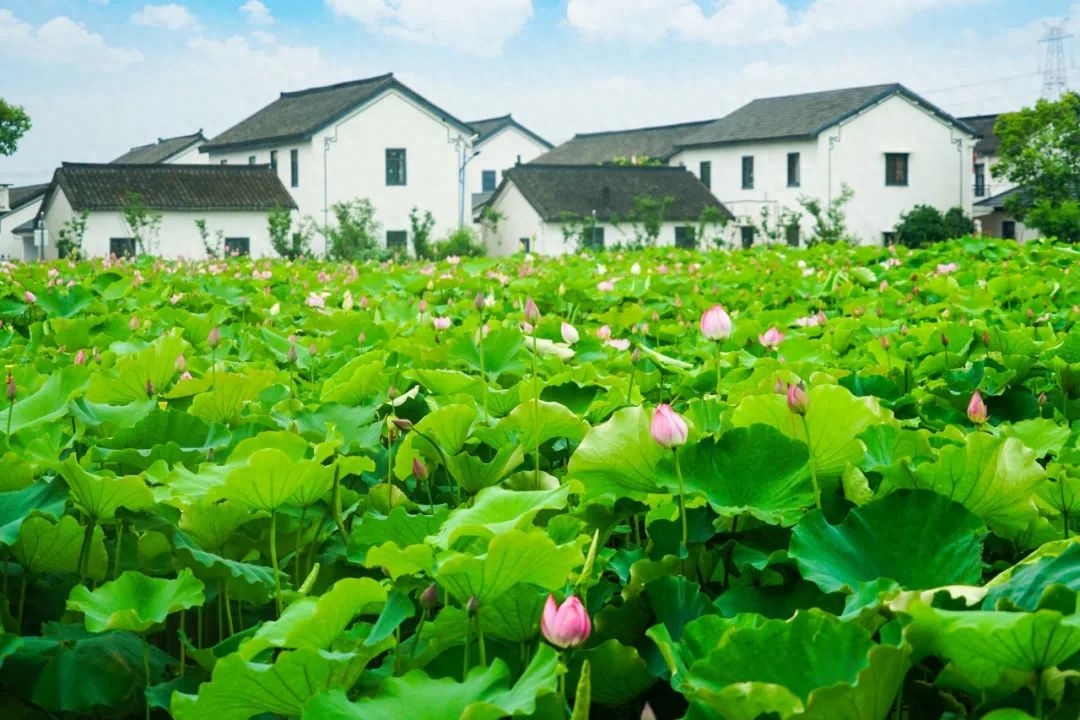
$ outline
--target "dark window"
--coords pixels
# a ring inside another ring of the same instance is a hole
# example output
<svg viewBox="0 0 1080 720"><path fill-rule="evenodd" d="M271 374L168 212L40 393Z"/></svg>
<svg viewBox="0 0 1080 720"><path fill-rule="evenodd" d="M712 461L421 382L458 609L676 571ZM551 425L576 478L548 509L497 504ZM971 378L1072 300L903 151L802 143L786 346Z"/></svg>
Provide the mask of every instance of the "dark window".
<svg viewBox="0 0 1080 720"><path fill-rule="evenodd" d="M886 153L885 158L885 167L886 171L885 184L888 186L907 186L909 183L909 154L905 153Z"/></svg>
<svg viewBox="0 0 1080 720"><path fill-rule="evenodd" d="M528 237L523 237L519 239L519 245L522 252L526 253L530 253L531 239Z"/></svg>
<svg viewBox="0 0 1080 720"><path fill-rule="evenodd" d="M699 165L699 178L702 184L707 188L711 189L711 161L701 161Z"/></svg>
<svg viewBox="0 0 1080 720"><path fill-rule="evenodd" d="M754 185L754 156L742 156L741 167L742 189L753 189Z"/></svg>
<svg viewBox="0 0 1080 720"><path fill-rule="evenodd" d="M276 174L278 168L277 159L277 154L278 154L276 150L272 150L270 153L270 165Z"/></svg>
<svg viewBox="0 0 1080 720"><path fill-rule="evenodd" d="M801 183L800 180L801 175L800 168L800 152L787 153L787 187L799 187Z"/></svg>
<svg viewBox="0 0 1080 720"><path fill-rule="evenodd" d="M684 248L691 249L697 246L695 234L695 228L692 226L675 226L675 246L679 248Z"/></svg>
<svg viewBox="0 0 1080 720"><path fill-rule="evenodd" d="M754 243L755 235L755 228L752 226L741 226L740 232L742 248L747 249L751 247Z"/></svg>
<svg viewBox="0 0 1080 720"><path fill-rule="evenodd" d="M982 197L986 195L986 187L985 164L981 163L976 163L974 166L974 195L977 197Z"/></svg>
<svg viewBox="0 0 1080 720"><path fill-rule="evenodd" d="M896 244L896 233L893 231L884 231L882 237L883 245L888 246Z"/></svg>
<svg viewBox="0 0 1080 720"><path fill-rule="evenodd" d="M109 244L109 248L110 255L114 255L118 257L132 256L136 256L136 243L134 238L110 238Z"/></svg>
<svg viewBox="0 0 1080 720"><path fill-rule="evenodd" d="M251 165L255 165L256 163L256 157L255 155L251 155L248 159L248 164Z"/></svg>
<svg viewBox="0 0 1080 720"><path fill-rule="evenodd" d="M403 253L407 251L407 231L401 230L391 230L386 232L386 245L387 249L395 252L399 252Z"/></svg>
<svg viewBox="0 0 1080 720"><path fill-rule="evenodd" d="M787 245L793 247L798 247L800 244L800 227L798 223L793 223L785 227L785 234Z"/></svg>
<svg viewBox="0 0 1080 720"><path fill-rule="evenodd" d="M402 186L406 185L406 150L389 148L385 150L386 166L386 185L391 186Z"/></svg>
<svg viewBox="0 0 1080 720"><path fill-rule="evenodd" d="M290 181L291 187L299 187L299 157L297 148L290 151Z"/></svg>
<svg viewBox="0 0 1080 720"><path fill-rule="evenodd" d="M602 250L604 247L604 234L605 228L597 225L583 230L582 244L584 249Z"/></svg>
<svg viewBox="0 0 1080 720"><path fill-rule="evenodd" d="M226 165L228 164L228 160L227 159L223 159L220 161L220 165Z"/></svg>
<svg viewBox="0 0 1080 720"><path fill-rule="evenodd" d="M496 184L496 171L492 170L484 170L482 173L482 192L491 192L495 190Z"/></svg>
<svg viewBox="0 0 1080 720"><path fill-rule="evenodd" d="M1015 221L1006 220L1001 223L1002 238L1007 239L1016 239L1016 228Z"/></svg>
<svg viewBox="0 0 1080 720"><path fill-rule="evenodd" d="M250 239L246 237L228 237L224 239L225 253L229 256L246 256L250 255Z"/></svg>

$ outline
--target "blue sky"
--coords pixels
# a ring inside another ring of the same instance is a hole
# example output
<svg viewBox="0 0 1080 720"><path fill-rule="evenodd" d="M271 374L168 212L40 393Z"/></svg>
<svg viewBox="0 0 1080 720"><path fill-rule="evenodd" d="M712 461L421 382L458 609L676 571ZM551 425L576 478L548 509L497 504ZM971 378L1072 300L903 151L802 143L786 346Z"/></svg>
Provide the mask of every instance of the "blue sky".
<svg viewBox="0 0 1080 720"><path fill-rule="evenodd" d="M390 72L452 113L466 120L508 113L555 143L581 132L719 117L753 98L863 84L899 81L955 115L994 112L1031 104L1040 92L1041 37L1046 22L1068 15L1080 19L1080 3L1058 0L201 0L145 3L128 0L0 0L0 60L5 68L0 96L27 108L35 125L13 158L0 158L0 182L19 184L47 180L60 161L108 161L131 146L201 128L212 137L276 97L278 92ZM1071 75L1080 81L1076 46L1067 48Z"/></svg>

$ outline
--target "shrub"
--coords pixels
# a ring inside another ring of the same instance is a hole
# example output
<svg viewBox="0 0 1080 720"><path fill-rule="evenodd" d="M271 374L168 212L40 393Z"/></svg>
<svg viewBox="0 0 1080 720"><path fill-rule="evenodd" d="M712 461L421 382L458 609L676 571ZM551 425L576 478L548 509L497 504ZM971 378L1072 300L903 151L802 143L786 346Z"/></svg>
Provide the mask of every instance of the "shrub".
<svg viewBox="0 0 1080 720"><path fill-rule="evenodd" d="M798 202L813 220L814 224L811 236L807 238L806 245L811 246L819 244L835 244L841 242L847 242L854 245L854 239L849 236L846 227L846 216L844 208L854 196L854 192L847 184L842 184L840 194L824 205L818 198L804 197L799 197Z"/></svg>
<svg viewBox="0 0 1080 720"><path fill-rule="evenodd" d="M454 231L446 238L435 245L435 253L436 257L444 258L449 256L470 257L480 257L486 255L486 248L479 239L474 231L470 227L464 226Z"/></svg>
<svg viewBox="0 0 1080 720"><path fill-rule="evenodd" d="M272 248L281 257L292 260L310 254L310 243L313 232L313 224L309 217L302 223L299 232L292 232L292 216L289 210L278 207L270 210L267 217L268 229Z"/></svg>
<svg viewBox="0 0 1080 720"><path fill-rule="evenodd" d="M409 212L410 231L415 257L420 258L429 258L433 255L430 241L432 230L435 224L435 220L431 212L426 209L422 216L415 206Z"/></svg>
<svg viewBox="0 0 1080 720"><path fill-rule="evenodd" d="M907 247L920 247L971 234L974 230L974 225L970 218L966 217L959 207L952 208L943 215L937 208L927 205L918 205L910 211L902 215L900 222L895 226L896 242Z"/></svg>
<svg viewBox="0 0 1080 720"><path fill-rule="evenodd" d="M330 207L337 224L321 229L328 242L328 259L351 261L385 256L385 251L380 247L378 236L381 226L375 219L375 208L368 198L335 203Z"/></svg>
<svg viewBox="0 0 1080 720"><path fill-rule="evenodd" d="M66 258L71 257L77 260L81 254L83 241L86 231L89 214L87 210L82 210L66 221L59 231L57 243L57 250L60 258Z"/></svg>

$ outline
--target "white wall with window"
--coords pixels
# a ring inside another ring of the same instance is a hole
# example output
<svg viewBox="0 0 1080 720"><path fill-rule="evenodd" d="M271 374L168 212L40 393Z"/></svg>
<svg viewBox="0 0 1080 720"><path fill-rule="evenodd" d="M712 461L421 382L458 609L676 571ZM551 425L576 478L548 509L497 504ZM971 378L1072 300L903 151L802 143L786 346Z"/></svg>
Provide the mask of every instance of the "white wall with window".
<svg viewBox="0 0 1080 720"><path fill-rule="evenodd" d="M502 180L503 171L515 166L519 162L523 164L531 161L548 150L549 148L511 124L474 146L473 151L480 151L469 162L466 168L466 186L467 200L473 194L493 191Z"/></svg>

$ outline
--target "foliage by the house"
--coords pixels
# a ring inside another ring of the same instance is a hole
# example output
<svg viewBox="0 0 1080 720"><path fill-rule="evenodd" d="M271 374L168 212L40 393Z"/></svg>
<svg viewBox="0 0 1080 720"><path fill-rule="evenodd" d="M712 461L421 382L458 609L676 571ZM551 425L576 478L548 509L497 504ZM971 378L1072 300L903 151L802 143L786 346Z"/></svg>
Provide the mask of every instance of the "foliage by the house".
<svg viewBox="0 0 1080 720"><path fill-rule="evenodd" d="M293 232L293 217L291 211L285 208L278 207L270 210L267 215L267 224L271 247L280 257L291 260L310 255L311 250L310 245L313 232L308 224L301 222L298 230Z"/></svg>
<svg viewBox="0 0 1080 720"><path fill-rule="evenodd" d="M935 207L927 205L917 205L911 210L903 214L894 229L896 242L905 246L914 248L970 235L975 229L973 220L965 215L961 207L953 207L944 213Z"/></svg>
<svg viewBox="0 0 1080 720"><path fill-rule="evenodd" d="M840 193L830 199L823 202L820 198L805 196L799 198L798 203L813 221L812 234L807 239L805 245L810 246L820 244L855 243L856 239L851 237L847 231L845 207L854 196L854 190L846 183L841 185Z"/></svg>
<svg viewBox="0 0 1080 720"><path fill-rule="evenodd" d="M147 207L141 194L136 192L129 192L125 194L125 199L121 214L130 236L135 242L138 254L148 254L156 251L163 217L161 212Z"/></svg>
<svg viewBox="0 0 1080 720"><path fill-rule="evenodd" d="M415 258L432 258L431 236L436 222L432 212L426 209L422 215L417 208L413 207L409 213L410 232Z"/></svg>
<svg viewBox="0 0 1080 720"><path fill-rule="evenodd" d="M463 226L453 231L445 238L436 243L434 247L435 257L444 258L453 256L460 257L480 257L486 255L486 247L482 240L470 226Z"/></svg>
<svg viewBox="0 0 1080 720"><path fill-rule="evenodd" d="M335 221L330 226L320 229L328 241L328 259L350 261L359 260L384 254L379 235L382 226L375 218L375 208L369 199L364 198L334 203L330 208Z"/></svg>
<svg viewBox="0 0 1080 720"><path fill-rule="evenodd" d="M70 219L65 222L58 232L57 245L57 253L60 258L78 259L80 256L89 218L89 211L83 210L74 214Z"/></svg>
<svg viewBox="0 0 1080 720"><path fill-rule="evenodd" d="M15 153L19 141L32 127L31 119L22 106L11 104L0 98L0 156L9 156Z"/></svg>

